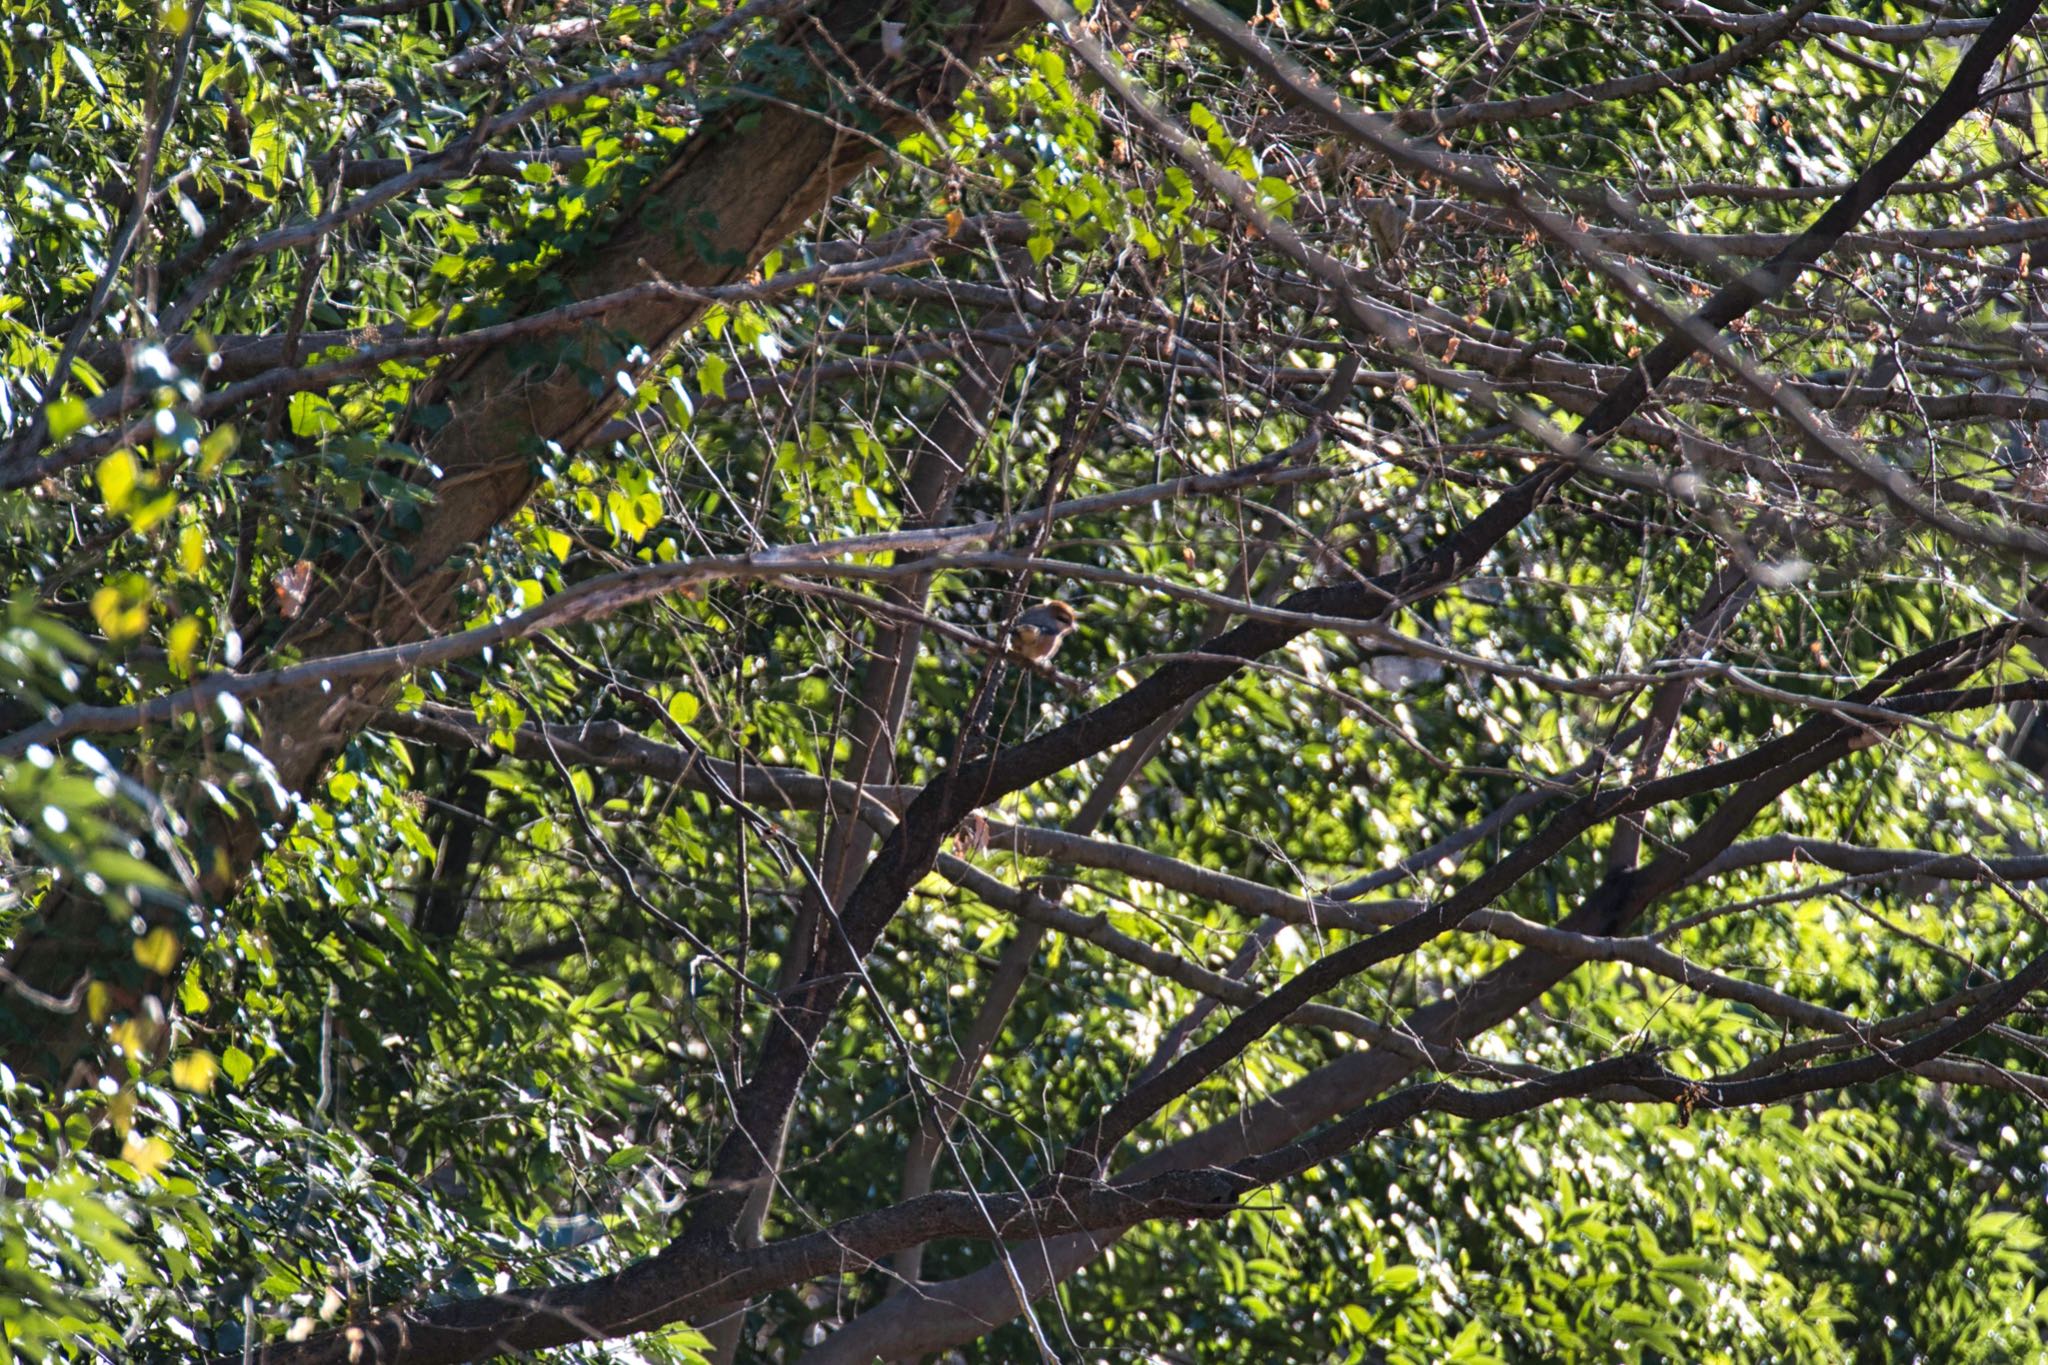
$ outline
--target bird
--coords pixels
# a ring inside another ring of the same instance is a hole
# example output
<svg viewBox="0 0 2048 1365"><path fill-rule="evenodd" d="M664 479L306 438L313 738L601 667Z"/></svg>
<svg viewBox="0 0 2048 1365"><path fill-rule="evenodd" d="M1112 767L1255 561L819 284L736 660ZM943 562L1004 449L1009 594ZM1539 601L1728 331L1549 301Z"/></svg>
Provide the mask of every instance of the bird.
<svg viewBox="0 0 2048 1365"><path fill-rule="evenodd" d="M1011 641L1012 649L1034 662L1048 661L1075 627L1077 614L1069 604L1057 600L1048 600L1036 604L1024 611L1016 620Z"/></svg>

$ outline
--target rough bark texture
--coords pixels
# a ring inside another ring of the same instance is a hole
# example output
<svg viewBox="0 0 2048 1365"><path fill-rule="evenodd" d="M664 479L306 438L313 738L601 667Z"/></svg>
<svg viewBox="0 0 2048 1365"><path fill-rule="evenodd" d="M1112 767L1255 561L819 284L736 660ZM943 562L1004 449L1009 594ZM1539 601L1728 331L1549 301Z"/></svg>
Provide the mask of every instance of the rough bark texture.
<svg viewBox="0 0 2048 1365"><path fill-rule="evenodd" d="M564 260L548 281L566 298L588 298L657 277L697 288L737 281L922 119L944 116L980 59L1015 38L1038 12L1007 0L981 0L949 31L935 32L909 12L905 54L892 59L881 52L878 23L895 5L855 0L791 21L782 38L809 53L809 68L832 78L788 93L792 105L828 105L823 115L769 100L734 104L685 141L672 165L655 177L603 249ZM474 550L533 495L546 442L574 451L598 434L624 397L611 376L632 344L659 356L705 307L671 298L624 307L583 337L579 350L544 372L523 366L514 348L480 351L437 378L426 400L447 404L451 418L432 435L413 433L417 451L440 472L417 532L373 537L368 548L346 561L315 564L321 588L294 621L277 633L273 650L319 658L419 638L447 627ZM57 893L18 940L9 968L27 984L61 997L84 972L146 991L153 984L135 977L128 926L112 924L96 899ZM382 690L371 682L342 695L316 688L272 698L259 709L264 748L287 789L305 791L360 726L352 702ZM59 1081L69 1074L91 1041L84 1011L52 1016L16 997L3 1057L19 1071ZM230 898L260 854L265 818L212 823L197 861L212 901Z"/></svg>

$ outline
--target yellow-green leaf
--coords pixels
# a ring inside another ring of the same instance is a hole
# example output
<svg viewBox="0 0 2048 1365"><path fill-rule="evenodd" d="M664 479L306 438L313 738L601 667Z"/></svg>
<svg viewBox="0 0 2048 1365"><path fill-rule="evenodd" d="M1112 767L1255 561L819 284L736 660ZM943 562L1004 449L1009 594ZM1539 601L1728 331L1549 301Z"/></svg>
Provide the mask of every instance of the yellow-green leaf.
<svg viewBox="0 0 2048 1365"><path fill-rule="evenodd" d="M236 429L232 424L223 424L210 432L202 439L200 469L202 474L210 475L215 472L221 463L237 447L238 437Z"/></svg>
<svg viewBox="0 0 2048 1365"><path fill-rule="evenodd" d="M220 1073L220 1065L211 1053L204 1050L193 1050L173 1060L171 1071L173 1084L181 1089L202 1094L210 1092Z"/></svg>
<svg viewBox="0 0 2048 1365"><path fill-rule="evenodd" d="M202 632L197 618L187 616L174 623L169 630L167 642L170 668L173 674L180 678L190 677L192 657Z"/></svg>
<svg viewBox="0 0 2048 1365"><path fill-rule="evenodd" d="M120 642L139 635L147 628L149 613L148 590L136 591L132 583L106 584L96 591L90 601L90 609L101 630L110 641Z"/></svg>
<svg viewBox="0 0 2048 1365"><path fill-rule="evenodd" d="M133 945L134 959L146 969L160 975L167 974L175 967L180 954L180 946L176 934L167 927L159 926L152 929Z"/></svg>
<svg viewBox="0 0 2048 1365"><path fill-rule="evenodd" d="M205 565L207 542L206 528L198 522L194 522L182 527L179 533L177 553L180 567L186 574L197 575Z"/></svg>
<svg viewBox="0 0 2048 1365"><path fill-rule="evenodd" d="M699 390L723 399L727 396L723 380L731 367L723 357L716 354L708 354L700 361L696 374Z"/></svg>
<svg viewBox="0 0 2048 1365"><path fill-rule="evenodd" d="M109 509L118 512L124 511L133 499L140 477L140 467L133 450L122 448L111 453L100 461L97 468L97 479L103 501Z"/></svg>
<svg viewBox="0 0 2048 1365"><path fill-rule="evenodd" d="M56 440L63 440L84 426L89 415L87 406L83 400L71 396L50 404L46 412L46 419L50 436Z"/></svg>

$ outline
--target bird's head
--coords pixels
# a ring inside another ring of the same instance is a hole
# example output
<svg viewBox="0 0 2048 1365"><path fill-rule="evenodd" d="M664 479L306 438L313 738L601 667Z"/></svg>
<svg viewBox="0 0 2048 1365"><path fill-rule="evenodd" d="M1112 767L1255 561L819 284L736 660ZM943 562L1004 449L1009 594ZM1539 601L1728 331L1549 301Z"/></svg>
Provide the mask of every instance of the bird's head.
<svg viewBox="0 0 2048 1365"><path fill-rule="evenodd" d="M1055 599L1034 604L1017 618L1012 643L1017 651L1036 661L1048 660L1057 650L1063 640L1073 629L1077 620L1076 612L1069 604Z"/></svg>

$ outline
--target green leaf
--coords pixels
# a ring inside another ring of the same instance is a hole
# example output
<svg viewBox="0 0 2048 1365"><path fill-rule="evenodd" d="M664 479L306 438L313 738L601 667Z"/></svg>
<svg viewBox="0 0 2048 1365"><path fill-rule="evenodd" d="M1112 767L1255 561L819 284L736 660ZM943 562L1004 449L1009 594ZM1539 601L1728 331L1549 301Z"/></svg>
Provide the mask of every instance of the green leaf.
<svg viewBox="0 0 2048 1365"><path fill-rule="evenodd" d="M116 450L105 457L98 463L96 474L102 500L111 511L125 512L134 499L140 478L140 466L133 451L125 447Z"/></svg>
<svg viewBox="0 0 2048 1365"><path fill-rule="evenodd" d="M64 440L82 428L89 418L89 407L83 400L75 397L68 397L52 403L46 408L46 417L50 438L59 441Z"/></svg>
<svg viewBox="0 0 2048 1365"><path fill-rule="evenodd" d="M707 353L700 361L695 371L699 391L724 400L727 396L723 381L730 368L729 362L716 353Z"/></svg>

